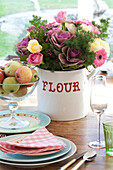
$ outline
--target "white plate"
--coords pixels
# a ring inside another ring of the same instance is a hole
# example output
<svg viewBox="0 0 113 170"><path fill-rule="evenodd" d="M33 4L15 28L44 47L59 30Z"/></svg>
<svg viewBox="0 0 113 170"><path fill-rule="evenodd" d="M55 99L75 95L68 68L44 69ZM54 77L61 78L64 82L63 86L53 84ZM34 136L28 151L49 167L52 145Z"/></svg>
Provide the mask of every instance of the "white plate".
<svg viewBox="0 0 113 170"><path fill-rule="evenodd" d="M55 163L66 160L67 159L73 155L77 150L77 149L76 145L72 142L70 141L71 146L71 150L66 154L65 155L60 157L53 160L48 161L44 162L32 163L22 163L12 162L14 161L11 162L3 160L0 159L0 163L4 164L18 167L23 168L29 168L27 167L32 168L39 167L48 165L54 163Z"/></svg>
<svg viewBox="0 0 113 170"><path fill-rule="evenodd" d="M1 151L0 152L0 160L13 162L20 163L32 163L46 161L54 159L62 156L67 153L71 150L71 145L69 140L64 138L58 137L60 139L64 141L66 145L66 147L55 153L53 153L46 155L29 156L25 155L17 154L7 154ZM11 135L0 139L0 141L6 141L12 138L19 136L26 135L24 134L19 134L17 135Z"/></svg>

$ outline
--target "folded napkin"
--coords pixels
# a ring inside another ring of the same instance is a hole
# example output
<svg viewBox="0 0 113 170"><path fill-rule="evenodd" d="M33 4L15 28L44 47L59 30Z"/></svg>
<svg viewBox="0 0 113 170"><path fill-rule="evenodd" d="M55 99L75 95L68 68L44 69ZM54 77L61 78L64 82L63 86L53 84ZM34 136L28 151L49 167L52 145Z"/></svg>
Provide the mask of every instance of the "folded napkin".
<svg viewBox="0 0 113 170"><path fill-rule="evenodd" d="M66 145L65 142L60 139L56 137L51 133L43 126L31 134L26 136L19 136L16 138L12 138L12 140L9 140L4 142L0 142L0 150L6 153L11 154L26 154L26 155L46 152L47 151L51 151L63 149Z"/></svg>

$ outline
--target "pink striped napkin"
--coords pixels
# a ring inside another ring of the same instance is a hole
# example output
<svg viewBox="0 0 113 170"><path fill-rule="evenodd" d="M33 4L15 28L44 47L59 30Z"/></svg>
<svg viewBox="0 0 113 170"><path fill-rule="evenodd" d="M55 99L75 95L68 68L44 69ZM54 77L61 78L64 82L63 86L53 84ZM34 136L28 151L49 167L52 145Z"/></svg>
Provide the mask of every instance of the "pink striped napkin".
<svg viewBox="0 0 113 170"><path fill-rule="evenodd" d="M15 140L14 138L11 140L3 142L0 142L0 150L6 153L11 154L26 154L26 155L42 153L47 151L51 151L63 149L66 145L65 142L60 139L56 137L51 133L43 126L31 134L26 136L20 136Z"/></svg>

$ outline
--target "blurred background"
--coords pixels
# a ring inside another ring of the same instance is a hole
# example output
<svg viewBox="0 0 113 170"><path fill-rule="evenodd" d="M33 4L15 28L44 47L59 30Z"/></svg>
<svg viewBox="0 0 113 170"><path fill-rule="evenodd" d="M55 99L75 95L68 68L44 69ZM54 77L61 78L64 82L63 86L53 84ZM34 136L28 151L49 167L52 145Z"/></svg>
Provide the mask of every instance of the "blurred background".
<svg viewBox="0 0 113 170"><path fill-rule="evenodd" d="M112 50L111 51L111 56L113 52L113 42L112 38L113 34L113 0L61 0L11 0L0 0L0 59L10 54L11 55L16 55L15 51L16 47L16 43L20 41L27 33L26 29L29 27L29 20L32 20L32 15L36 15L40 16L44 19L47 19L49 23L50 22L54 21L54 16L56 16L58 12L62 10L67 12L68 19L89 19L90 21L94 20L98 22L100 18L108 18L109 16L110 20L109 35L108 40Z"/></svg>

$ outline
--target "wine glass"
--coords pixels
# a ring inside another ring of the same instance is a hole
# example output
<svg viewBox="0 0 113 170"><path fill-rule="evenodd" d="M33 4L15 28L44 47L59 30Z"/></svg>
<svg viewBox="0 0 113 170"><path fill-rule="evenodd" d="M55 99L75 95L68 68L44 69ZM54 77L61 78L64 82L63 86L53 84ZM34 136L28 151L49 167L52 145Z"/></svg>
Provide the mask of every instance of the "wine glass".
<svg viewBox="0 0 113 170"><path fill-rule="evenodd" d="M3 88L3 84L0 84L0 99L4 100L4 101L8 102L8 106L10 111L10 116L6 116L2 118L0 118L0 128L10 129L13 130L25 128L29 126L30 124L30 122L26 120L22 120L16 115L16 111L18 108L18 102L22 101L23 100L29 96L31 95L38 83L39 79L39 77L36 81L28 83L20 84L4 84L4 86L8 89L9 89L10 92L9 93L4 90ZM14 91L14 89L18 88L19 85L19 89L16 93L12 92Z"/></svg>
<svg viewBox="0 0 113 170"><path fill-rule="evenodd" d="M101 148L105 147L105 145L104 141L101 141L100 138L100 131L101 115L103 114L107 107L107 102L106 87L106 77L102 75L97 75L93 77L91 83L91 87L90 102L90 106L93 112L97 113L98 123L98 134L97 141L90 142L89 145L92 148Z"/></svg>

